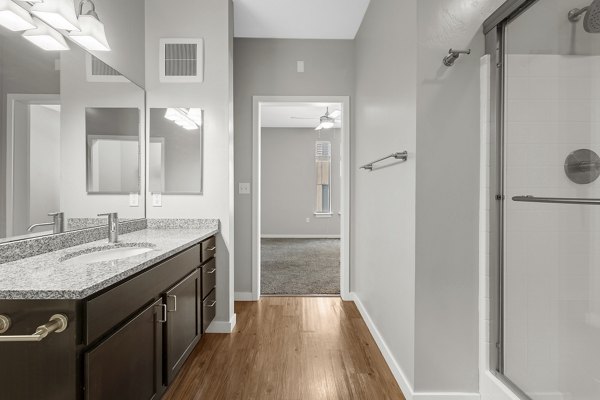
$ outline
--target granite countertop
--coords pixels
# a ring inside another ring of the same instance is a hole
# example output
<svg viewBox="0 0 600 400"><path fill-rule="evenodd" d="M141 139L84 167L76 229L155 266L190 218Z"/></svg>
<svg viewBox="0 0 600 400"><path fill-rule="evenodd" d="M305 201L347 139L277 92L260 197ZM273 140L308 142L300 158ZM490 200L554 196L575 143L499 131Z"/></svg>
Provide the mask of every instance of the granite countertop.
<svg viewBox="0 0 600 400"><path fill-rule="evenodd" d="M152 250L143 254L117 260L83 264L60 261L75 253L87 254L87 249L98 247L111 247L106 239L88 243L3 264L0 264L0 299L83 299L101 290L127 278L217 233L218 229L211 227L193 229L146 229L120 235L118 245L122 247L128 243L141 243L153 245Z"/></svg>

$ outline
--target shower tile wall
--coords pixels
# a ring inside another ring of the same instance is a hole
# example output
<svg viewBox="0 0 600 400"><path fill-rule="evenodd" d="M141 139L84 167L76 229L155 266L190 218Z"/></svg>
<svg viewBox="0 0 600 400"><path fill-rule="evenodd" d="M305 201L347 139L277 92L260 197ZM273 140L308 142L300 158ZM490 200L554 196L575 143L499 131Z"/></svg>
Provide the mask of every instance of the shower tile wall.
<svg viewBox="0 0 600 400"><path fill-rule="evenodd" d="M599 399L600 392L600 207L558 204L518 203L510 199L516 195L559 197L600 198L600 180L587 185L579 185L569 181L564 172L564 160L571 151L587 147L600 153L600 57L541 55L510 55L507 60L506 115L506 165L505 300L505 375L534 399Z"/></svg>

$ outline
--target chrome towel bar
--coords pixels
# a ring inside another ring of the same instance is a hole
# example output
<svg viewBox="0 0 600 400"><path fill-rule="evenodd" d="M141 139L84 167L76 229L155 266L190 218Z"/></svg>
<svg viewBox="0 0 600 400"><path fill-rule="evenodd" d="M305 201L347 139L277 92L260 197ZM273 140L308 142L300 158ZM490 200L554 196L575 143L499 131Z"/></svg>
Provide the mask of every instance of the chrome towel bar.
<svg viewBox="0 0 600 400"><path fill-rule="evenodd" d="M59 333L65 331L68 326L68 319L65 315L57 314L51 317L47 323L38 327L33 335L24 335L4 336L0 335L0 342L40 342L50 334L53 333ZM10 326L10 319L5 316L0 316L2 323L4 332L7 331Z"/></svg>
<svg viewBox="0 0 600 400"><path fill-rule="evenodd" d="M364 169L369 171L373 171L374 164L392 158L403 161L406 161L408 157L408 153L407 151L403 151L403 152L392 153L392 154L371 162L360 167L360 169Z"/></svg>
<svg viewBox="0 0 600 400"><path fill-rule="evenodd" d="M523 196L516 196L512 198L513 201L520 202L550 203L559 204L568 204L591 205L600 205L600 199L595 199L591 198L587 199L573 198L557 198L541 197L537 197L529 195Z"/></svg>

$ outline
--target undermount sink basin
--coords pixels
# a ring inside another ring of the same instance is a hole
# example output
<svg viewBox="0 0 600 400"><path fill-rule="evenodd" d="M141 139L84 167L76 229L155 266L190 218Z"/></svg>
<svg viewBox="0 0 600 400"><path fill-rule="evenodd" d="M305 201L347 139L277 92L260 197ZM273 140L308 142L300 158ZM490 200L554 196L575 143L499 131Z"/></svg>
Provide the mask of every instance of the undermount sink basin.
<svg viewBox="0 0 600 400"><path fill-rule="evenodd" d="M60 261L65 262L81 264L86 264L118 260L147 253L154 250L154 245L147 243L139 244L118 244L92 248L69 254L62 258Z"/></svg>

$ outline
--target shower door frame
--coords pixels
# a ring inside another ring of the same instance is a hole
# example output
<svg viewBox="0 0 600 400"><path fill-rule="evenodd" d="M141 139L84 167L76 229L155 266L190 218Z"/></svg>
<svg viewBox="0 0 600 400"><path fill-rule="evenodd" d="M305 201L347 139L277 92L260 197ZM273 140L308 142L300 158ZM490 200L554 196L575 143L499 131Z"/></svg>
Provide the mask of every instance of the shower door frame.
<svg viewBox="0 0 600 400"><path fill-rule="evenodd" d="M518 396L523 399L532 400L529 396L504 375L504 284L505 267L504 262L504 212L505 192L504 181L505 151L504 144L505 116L506 28L508 24L536 3L539 0L508 0L491 15L483 24L483 32L485 36L485 51L490 57L491 70L490 75L490 173L489 180L490 186L489 243L489 266L490 320L497 324L497 331L490 330L489 369L495 376Z"/></svg>

